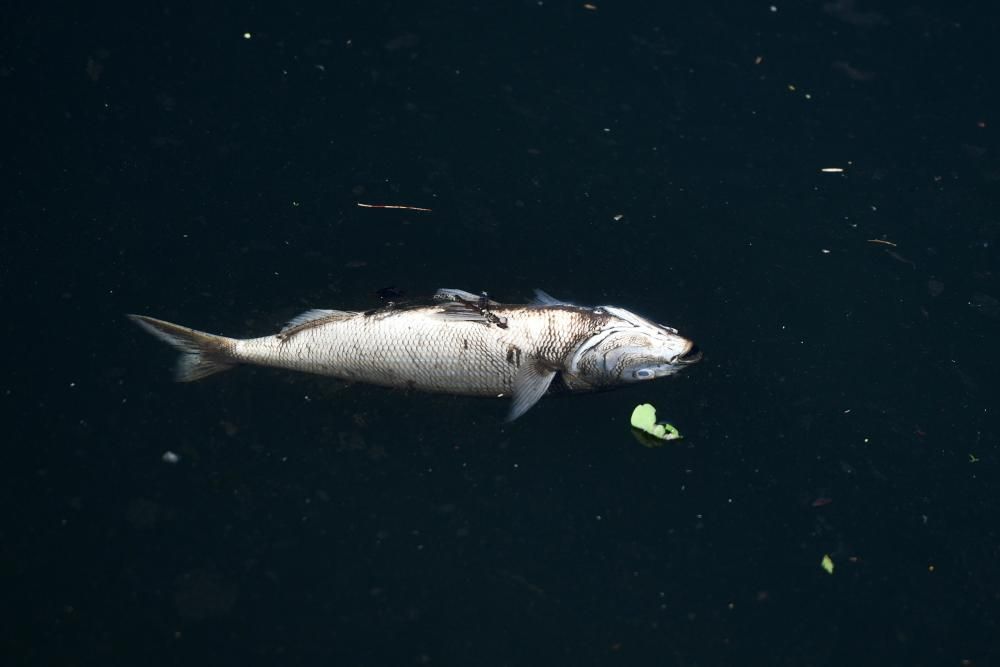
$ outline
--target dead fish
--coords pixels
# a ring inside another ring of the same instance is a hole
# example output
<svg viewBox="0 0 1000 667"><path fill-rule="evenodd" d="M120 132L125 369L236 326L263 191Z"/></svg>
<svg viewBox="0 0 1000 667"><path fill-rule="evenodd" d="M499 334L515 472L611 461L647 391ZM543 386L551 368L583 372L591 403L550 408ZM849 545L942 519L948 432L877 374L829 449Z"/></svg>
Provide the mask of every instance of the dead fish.
<svg viewBox="0 0 1000 667"><path fill-rule="evenodd" d="M558 300L537 289L533 301L523 305L503 304L459 289L440 289L429 304L381 308L373 311L311 310L293 319L279 333L258 338L238 339L210 334L142 315L128 315L139 326L182 352L174 375L179 382L194 381L244 363L321 374L350 381L456 395L512 397L508 420L519 418L551 389L587 392L669 376L702 359L697 346L669 326L660 325L616 306L582 307Z"/></svg>

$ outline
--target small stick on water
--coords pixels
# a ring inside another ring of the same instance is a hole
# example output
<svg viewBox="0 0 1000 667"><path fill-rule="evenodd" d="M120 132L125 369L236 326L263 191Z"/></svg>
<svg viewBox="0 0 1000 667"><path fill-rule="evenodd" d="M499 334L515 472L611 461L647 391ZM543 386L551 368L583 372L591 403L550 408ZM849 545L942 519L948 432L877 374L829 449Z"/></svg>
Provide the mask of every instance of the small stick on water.
<svg viewBox="0 0 1000 667"><path fill-rule="evenodd" d="M887 245L893 247L897 247L897 244L886 240L878 239L870 239L866 241L871 243L875 243Z"/></svg>
<svg viewBox="0 0 1000 667"><path fill-rule="evenodd" d="M382 204L372 204L357 202L357 206L364 208L387 209L408 210L426 212L431 212L433 209L406 205Z"/></svg>

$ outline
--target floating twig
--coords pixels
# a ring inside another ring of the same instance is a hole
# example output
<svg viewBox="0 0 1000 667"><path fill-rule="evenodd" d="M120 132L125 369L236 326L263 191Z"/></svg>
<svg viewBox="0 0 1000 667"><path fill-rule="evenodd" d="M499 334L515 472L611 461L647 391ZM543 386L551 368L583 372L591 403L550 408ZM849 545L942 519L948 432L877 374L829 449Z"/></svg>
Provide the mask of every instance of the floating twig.
<svg viewBox="0 0 1000 667"><path fill-rule="evenodd" d="M433 209L414 206L389 204L373 204L357 202L357 206L363 208L386 209L408 210L426 212L431 212Z"/></svg>
<svg viewBox="0 0 1000 667"><path fill-rule="evenodd" d="M890 241L885 240L881 239L868 239L867 241L871 243L884 244L893 247L897 247L897 244Z"/></svg>

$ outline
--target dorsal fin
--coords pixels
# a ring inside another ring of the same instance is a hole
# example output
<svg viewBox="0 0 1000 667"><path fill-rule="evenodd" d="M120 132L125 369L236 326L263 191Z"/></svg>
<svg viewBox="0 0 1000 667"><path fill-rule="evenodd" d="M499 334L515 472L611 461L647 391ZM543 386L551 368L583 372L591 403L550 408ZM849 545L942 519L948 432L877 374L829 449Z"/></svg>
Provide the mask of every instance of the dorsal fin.
<svg viewBox="0 0 1000 667"><path fill-rule="evenodd" d="M432 317L455 322L462 321L477 322L489 324L489 320L475 304L462 301L441 304L437 307L436 311L432 313Z"/></svg>
<svg viewBox="0 0 1000 667"><path fill-rule="evenodd" d="M469 302L479 304L483 301L482 295L474 294L463 290L447 288L441 288L436 291L433 297L435 301L450 301ZM485 305L494 306L500 305L499 303L486 297Z"/></svg>
<svg viewBox="0 0 1000 667"><path fill-rule="evenodd" d="M572 305L554 297L540 289L534 289L534 298L529 302L533 305L546 306L567 306Z"/></svg>
<svg viewBox="0 0 1000 667"><path fill-rule="evenodd" d="M501 306L500 302L492 301L484 291L480 297L462 290L452 289L439 289L435 294L434 299L440 302L433 316L439 318L454 321L476 322L491 325L495 325L502 329L506 329L508 325L507 317L498 315L492 312L492 308Z"/></svg>
<svg viewBox="0 0 1000 667"><path fill-rule="evenodd" d="M303 330L317 326L326 323L348 318L355 315L355 312L348 311L321 309L312 309L301 314L290 320L281 330L277 335L280 339L285 339Z"/></svg>
<svg viewBox="0 0 1000 667"><path fill-rule="evenodd" d="M356 313L347 311L324 309L311 309L300 314L288 321L281 331L283 332L292 328L296 328L308 323L315 322L319 320L329 321L350 317Z"/></svg>

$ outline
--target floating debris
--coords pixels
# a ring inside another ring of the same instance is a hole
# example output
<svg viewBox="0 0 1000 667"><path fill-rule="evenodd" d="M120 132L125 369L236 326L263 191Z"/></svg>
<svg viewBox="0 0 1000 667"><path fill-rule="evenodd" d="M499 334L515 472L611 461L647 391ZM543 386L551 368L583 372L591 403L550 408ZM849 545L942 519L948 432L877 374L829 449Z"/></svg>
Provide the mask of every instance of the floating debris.
<svg viewBox="0 0 1000 667"><path fill-rule="evenodd" d="M834 573L834 563L832 559L828 554L824 554L820 564L822 568L826 572L831 575Z"/></svg>
<svg viewBox="0 0 1000 667"><path fill-rule="evenodd" d="M426 212L431 212L433 209L408 205L386 204L373 204L357 202L357 206L362 208L385 209L408 210Z"/></svg>
<svg viewBox="0 0 1000 667"><path fill-rule="evenodd" d="M656 409L650 404L639 404L633 411L630 422L632 427L661 440L677 440L683 437L673 425L666 422L656 422Z"/></svg>

